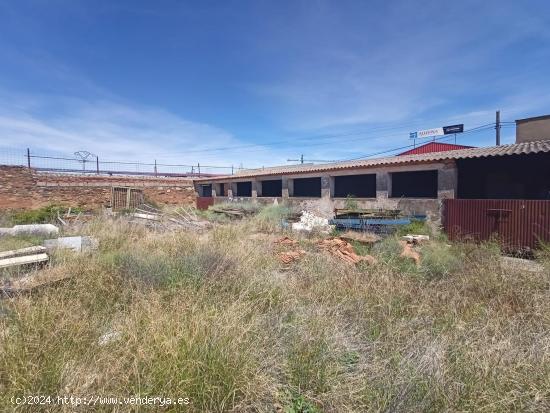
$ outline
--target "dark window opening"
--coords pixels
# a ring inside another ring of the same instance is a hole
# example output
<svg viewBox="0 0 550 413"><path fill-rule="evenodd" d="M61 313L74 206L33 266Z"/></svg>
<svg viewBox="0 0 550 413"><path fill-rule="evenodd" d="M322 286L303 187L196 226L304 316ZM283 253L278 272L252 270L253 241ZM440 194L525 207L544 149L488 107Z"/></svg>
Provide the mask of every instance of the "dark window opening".
<svg viewBox="0 0 550 413"><path fill-rule="evenodd" d="M293 180L293 197L321 197L321 177L315 178L299 178Z"/></svg>
<svg viewBox="0 0 550 413"><path fill-rule="evenodd" d="M391 196L395 198L405 197L406 198L437 198L438 176L437 170L430 170L428 171L422 171L400 172L391 173Z"/></svg>
<svg viewBox="0 0 550 413"><path fill-rule="evenodd" d="M550 153L540 153L536 154L527 154L471 159L460 159L456 161L458 172L458 184L457 197L465 199L523 199L550 200Z"/></svg>
<svg viewBox="0 0 550 413"><path fill-rule="evenodd" d="M334 177L334 197L347 197L349 196L361 198L376 198L376 174L364 174L362 175L354 175L338 176Z"/></svg>
<svg viewBox="0 0 550 413"><path fill-rule="evenodd" d="M201 185L202 192L201 190L201 192L203 197L212 197L212 186L211 184L207 184L205 185Z"/></svg>
<svg viewBox="0 0 550 413"><path fill-rule="evenodd" d="M237 196L242 197L251 197L252 195L252 182L248 181L250 182L238 182L237 185Z"/></svg>
<svg viewBox="0 0 550 413"><path fill-rule="evenodd" d="M220 193L216 195L221 196L226 196L225 189L225 183L220 183L219 186Z"/></svg>
<svg viewBox="0 0 550 413"><path fill-rule="evenodd" d="M261 197L282 197L282 180L266 180L261 182Z"/></svg>

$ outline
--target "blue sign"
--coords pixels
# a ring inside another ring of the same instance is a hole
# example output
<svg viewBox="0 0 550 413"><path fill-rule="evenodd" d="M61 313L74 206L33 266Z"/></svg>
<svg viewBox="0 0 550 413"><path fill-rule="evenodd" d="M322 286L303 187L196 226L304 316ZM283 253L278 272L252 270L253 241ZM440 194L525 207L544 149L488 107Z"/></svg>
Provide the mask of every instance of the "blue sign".
<svg viewBox="0 0 550 413"><path fill-rule="evenodd" d="M410 132L410 139L417 139L417 132Z"/></svg>

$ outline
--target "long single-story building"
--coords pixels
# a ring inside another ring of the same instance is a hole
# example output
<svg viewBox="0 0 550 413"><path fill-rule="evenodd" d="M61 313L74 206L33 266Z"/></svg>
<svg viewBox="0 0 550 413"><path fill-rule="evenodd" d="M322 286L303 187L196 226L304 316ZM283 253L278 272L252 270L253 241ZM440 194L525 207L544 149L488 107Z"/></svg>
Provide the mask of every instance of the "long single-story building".
<svg viewBox="0 0 550 413"><path fill-rule="evenodd" d="M246 170L233 175L193 180L198 197L207 198L208 203L216 203L235 198L257 202L272 203L276 199L280 202L314 210L321 214L330 215L334 208L344 208L348 197L353 197L361 208L398 209L409 214L426 214L430 219L439 220L442 200L449 198L470 199L550 199L550 139L489 147L460 149L353 161L322 164L305 164Z"/></svg>

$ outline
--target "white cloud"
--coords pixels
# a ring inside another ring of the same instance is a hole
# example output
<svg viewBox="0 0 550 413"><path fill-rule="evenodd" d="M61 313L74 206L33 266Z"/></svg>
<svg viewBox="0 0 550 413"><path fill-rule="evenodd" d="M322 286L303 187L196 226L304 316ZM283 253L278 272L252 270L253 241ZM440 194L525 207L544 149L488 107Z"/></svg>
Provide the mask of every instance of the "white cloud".
<svg viewBox="0 0 550 413"><path fill-rule="evenodd" d="M88 101L82 99L54 96L17 96L4 94L4 104L0 105L0 126L1 146L5 148L19 148L30 147L36 153L69 155L78 150L86 150L98 155L104 160L134 161L151 162L156 159L165 163L192 164L199 162L203 164L229 166L242 164L246 167L255 167L283 161L284 157L275 155L271 149L262 146L252 147L254 153L244 152L239 148L253 144L241 141L227 131L210 125L189 121L162 109L104 100ZM210 150L216 148L228 148L224 150Z"/></svg>
<svg viewBox="0 0 550 413"><path fill-rule="evenodd" d="M353 125L366 125L401 122L407 120L437 116L451 116L465 108L485 111L487 101L492 100L495 107L508 96L514 96L526 88L532 90L534 78L527 67L532 63L527 59L511 83L508 78L516 68L507 64L506 59L510 52L535 39L540 42L548 42L550 32L544 18L527 7L511 4L500 4L495 14L490 6L478 2L444 3L428 2L422 7L409 2L396 2L377 9L377 15L365 13L365 8L358 8L356 17L349 9L344 16L341 8L327 4L317 10L293 17L283 27L285 32L276 31L271 41L276 44L292 36L289 46L293 55L301 56L270 82L259 82L249 87L258 95L269 101L277 101L273 116L289 130L349 128ZM443 24L446 18L450 19L449 24ZM536 80L545 76L540 72ZM501 73L507 73L503 82Z"/></svg>

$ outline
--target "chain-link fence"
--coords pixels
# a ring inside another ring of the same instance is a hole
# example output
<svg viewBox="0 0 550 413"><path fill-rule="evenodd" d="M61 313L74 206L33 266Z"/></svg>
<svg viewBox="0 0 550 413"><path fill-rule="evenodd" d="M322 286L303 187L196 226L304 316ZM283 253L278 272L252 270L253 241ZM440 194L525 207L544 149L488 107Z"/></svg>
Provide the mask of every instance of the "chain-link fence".
<svg viewBox="0 0 550 413"><path fill-rule="evenodd" d="M16 150L0 149L0 165L12 165L25 166L39 171L52 172L112 175L136 175L159 176L197 176L226 175L235 173L237 169L232 166L223 166L203 165L199 163L193 165L179 164L169 164L155 161L149 162L113 161L104 161L98 156L85 151L77 152L72 156L56 156L40 155L29 149L25 150Z"/></svg>

